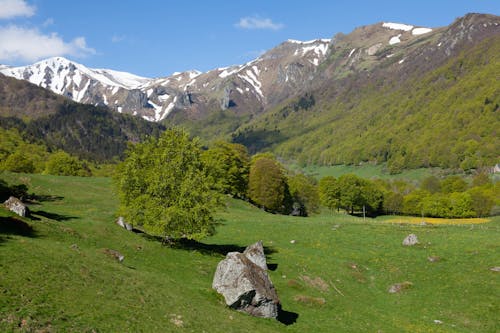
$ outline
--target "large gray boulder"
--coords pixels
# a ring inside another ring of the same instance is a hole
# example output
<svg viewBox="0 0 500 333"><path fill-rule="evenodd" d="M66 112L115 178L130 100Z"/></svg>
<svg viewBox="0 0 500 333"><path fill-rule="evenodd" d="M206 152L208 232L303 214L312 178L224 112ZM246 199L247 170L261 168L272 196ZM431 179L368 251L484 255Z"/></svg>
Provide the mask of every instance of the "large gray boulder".
<svg viewBox="0 0 500 333"><path fill-rule="evenodd" d="M29 210L27 206L20 200L12 196L10 196L4 203L5 207L11 211L22 217L28 216L29 214Z"/></svg>
<svg viewBox="0 0 500 333"><path fill-rule="evenodd" d="M278 316L279 303L280 303L277 293L267 273L267 266L263 252L262 242L259 242L248 247L243 253L235 252L231 252L227 254L225 259L218 264L214 277L212 286L216 291L224 296L226 304L232 308L249 314L257 317L274 318ZM261 255L263 256L263 263Z"/></svg>

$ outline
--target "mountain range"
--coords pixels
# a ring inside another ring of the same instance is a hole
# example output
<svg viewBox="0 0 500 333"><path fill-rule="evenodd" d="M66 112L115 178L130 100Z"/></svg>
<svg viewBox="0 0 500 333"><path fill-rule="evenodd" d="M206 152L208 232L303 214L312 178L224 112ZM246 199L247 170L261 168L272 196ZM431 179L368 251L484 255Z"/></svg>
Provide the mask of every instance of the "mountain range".
<svg viewBox="0 0 500 333"><path fill-rule="evenodd" d="M478 100L493 114L483 119L498 126L498 76L500 63L495 53L498 48L500 32L500 18L494 15L468 14L445 27L429 28L397 23L383 22L357 28L349 34L337 34L331 38L306 41L288 40L246 64L214 69L204 73L195 70L158 78L146 78L128 73L104 69L92 69L61 57L44 60L28 66L18 67L0 66L0 73L30 82L81 103L107 107L118 112L139 116L149 121L185 125L196 134L209 139L225 137L246 145L253 151L272 150L284 157L308 163L329 164L390 161L408 167L461 164L465 156L443 162L421 157L422 154L432 155L407 144L400 136L415 138L418 134L417 119L422 133L434 125L428 121L439 111L453 128L457 119L452 115L473 110L453 110L449 108ZM453 140L461 140L463 135L475 142L481 152L474 158L488 164L498 157L499 147L495 132L477 133L461 131ZM453 89L467 88L472 79L480 81L472 92L456 94ZM447 97L456 99L443 101L440 110L429 99L435 93L434 100ZM463 66L469 53L474 60L467 67ZM430 143L421 141L417 144L424 147ZM44 114L32 112L31 118ZM431 146L449 141L431 142ZM481 57L479 50L489 55ZM421 119L424 113L431 118Z"/></svg>

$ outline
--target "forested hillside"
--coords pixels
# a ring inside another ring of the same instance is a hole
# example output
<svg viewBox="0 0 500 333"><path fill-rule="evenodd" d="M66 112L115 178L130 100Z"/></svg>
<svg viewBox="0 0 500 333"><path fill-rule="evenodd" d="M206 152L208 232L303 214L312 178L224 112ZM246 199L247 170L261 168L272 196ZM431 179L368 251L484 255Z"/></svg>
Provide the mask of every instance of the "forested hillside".
<svg viewBox="0 0 500 333"><path fill-rule="evenodd" d="M442 66L421 76L414 75L408 78L393 80L382 79L369 81L365 84L360 83L366 74L351 74L354 78L347 77L343 82L352 84L343 88L343 93L339 94L330 87L324 87L275 109L270 113L238 129L233 135L233 141L245 144L253 151L270 150L285 158L298 160L301 164L355 164L363 162L388 163L390 171L397 172L404 168L411 168L437 166L447 168L460 168L464 170L496 164L500 148L500 140L498 135L500 92L498 81L500 73L500 36L494 36L463 52L457 57L451 59Z"/></svg>

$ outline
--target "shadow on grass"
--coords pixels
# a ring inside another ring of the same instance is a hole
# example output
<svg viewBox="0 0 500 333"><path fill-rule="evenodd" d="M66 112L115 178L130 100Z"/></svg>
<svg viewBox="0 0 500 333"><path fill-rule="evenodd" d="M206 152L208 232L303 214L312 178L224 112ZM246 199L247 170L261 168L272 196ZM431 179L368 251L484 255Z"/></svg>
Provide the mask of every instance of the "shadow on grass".
<svg viewBox="0 0 500 333"><path fill-rule="evenodd" d="M27 223L17 218L13 217L0 217L0 234L5 235L15 235L27 237L36 237L36 233L34 229Z"/></svg>
<svg viewBox="0 0 500 333"><path fill-rule="evenodd" d="M64 197L60 196L48 195L40 194L42 195L32 194L28 197L27 203L32 204L38 204L42 202L51 202L60 201L64 199Z"/></svg>
<svg viewBox="0 0 500 333"><path fill-rule="evenodd" d="M158 236L150 235L139 229L134 228L132 232L140 234L146 239L159 242L163 245L171 248L184 250L197 251L203 254L210 255L221 255L225 256L230 252L243 252L246 247L241 246L233 244L225 244L221 245L217 244L208 244L204 243L194 240L184 238L178 239L171 239L167 241L162 237ZM264 246L264 252L267 256L277 252L274 248L270 247ZM274 271L277 267L277 264L270 264L272 268L269 269Z"/></svg>
<svg viewBox="0 0 500 333"><path fill-rule="evenodd" d="M72 220L70 219L74 219L78 218L74 216L62 215L54 213L47 212L40 210L36 211L32 210L30 212L30 218L33 220L40 220L40 216L51 220L55 220L60 222L65 221Z"/></svg>
<svg viewBox="0 0 500 333"><path fill-rule="evenodd" d="M299 316L299 314L294 312L287 311L282 309L281 305L279 305L277 320L287 326L296 323L297 320Z"/></svg>

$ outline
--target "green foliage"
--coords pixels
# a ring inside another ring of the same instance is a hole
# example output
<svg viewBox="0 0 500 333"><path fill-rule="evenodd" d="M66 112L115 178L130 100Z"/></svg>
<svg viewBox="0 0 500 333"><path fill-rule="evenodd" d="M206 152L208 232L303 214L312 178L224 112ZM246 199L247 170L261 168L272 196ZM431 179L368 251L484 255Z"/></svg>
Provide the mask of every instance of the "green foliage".
<svg viewBox="0 0 500 333"><path fill-rule="evenodd" d="M20 151L18 151L10 155L9 155L3 164L3 168L9 171L23 173L33 173L35 170L35 166L32 160L28 158L25 154Z"/></svg>
<svg viewBox="0 0 500 333"><path fill-rule="evenodd" d="M78 158L74 157L63 151L59 151L50 155L47 161L46 166L44 173L46 174L64 176L90 176L90 171L86 165L81 161Z"/></svg>
<svg viewBox="0 0 500 333"><path fill-rule="evenodd" d="M319 198L317 184L316 180L314 178L305 176L304 174L296 174L288 177L287 184L288 182L289 189L293 202L293 210L292 214L302 216L307 216L311 214L319 212Z"/></svg>
<svg viewBox="0 0 500 333"><path fill-rule="evenodd" d="M331 210L339 210L341 206L340 203L340 190L338 186L337 179L332 176L327 176L322 178L319 182L318 188L320 200L323 205Z"/></svg>
<svg viewBox="0 0 500 333"><path fill-rule="evenodd" d="M437 177L435 176L429 176L424 179L423 179L421 183L420 188L427 191L431 193L436 193L441 191L441 183Z"/></svg>
<svg viewBox="0 0 500 333"><path fill-rule="evenodd" d="M236 197L243 198L247 197L249 172L250 166L250 158L247 149L242 145L223 142L217 142L215 145L203 153L202 157L207 169L209 179L222 193L229 194Z"/></svg>
<svg viewBox="0 0 500 333"><path fill-rule="evenodd" d="M291 209L290 195L284 170L282 166L273 158L269 156L256 155L252 159L249 176L249 198L257 205L271 212L288 214Z"/></svg>
<svg viewBox="0 0 500 333"><path fill-rule="evenodd" d="M115 179L120 200L120 208L119 213L127 220L135 225L143 227L147 232L167 238L177 238L184 237L198 239L210 234L214 231L214 210L220 202L220 195L212 189L212 185L206 176L207 171L201 157L201 147L198 139L191 140L187 132L177 127L166 131L157 139L152 138L145 142L131 146L127 152L127 157L117 168Z"/></svg>
<svg viewBox="0 0 500 333"><path fill-rule="evenodd" d="M464 192L467 188L467 184L463 178L459 176L455 175L454 176L450 176L444 179L441 183L441 192L449 194L455 192Z"/></svg>
<svg viewBox="0 0 500 333"><path fill-rule="evenodd" d="M47 150L43 145L29 143L25 141L16 129L6 130L0 127L0 170L5 170L14 172L35 173L41 173L45 167L45 162L48 155Z"/></svg>

